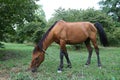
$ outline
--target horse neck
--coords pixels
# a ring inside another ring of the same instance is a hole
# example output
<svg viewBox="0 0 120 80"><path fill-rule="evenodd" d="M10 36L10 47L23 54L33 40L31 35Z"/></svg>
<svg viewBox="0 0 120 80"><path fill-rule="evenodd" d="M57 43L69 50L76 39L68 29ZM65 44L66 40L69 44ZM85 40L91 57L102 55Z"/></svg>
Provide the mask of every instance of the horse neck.
<svg viewBox="0 0 120 80"><path fill-rule="evenodd" d="M53 37L52 33L49 33L48 35L43 42L43 49L46 50L53 41Z"/></svg>

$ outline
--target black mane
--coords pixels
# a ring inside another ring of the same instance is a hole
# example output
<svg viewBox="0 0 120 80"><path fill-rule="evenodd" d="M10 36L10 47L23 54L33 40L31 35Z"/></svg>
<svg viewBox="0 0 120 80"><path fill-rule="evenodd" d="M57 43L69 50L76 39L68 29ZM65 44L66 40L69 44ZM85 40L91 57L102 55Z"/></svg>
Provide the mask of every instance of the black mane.
<svg viewBox="0 0 120 80"><path fill-rule="evenodd" d="M43 47L43 42L48 35L51 30L56 24L58 21L56 21L47 31L43 36L39 42L37 46L41 52L42 51L44 50L42 49ZM34 49L34 51L35 51L35 50Z"/></svg>

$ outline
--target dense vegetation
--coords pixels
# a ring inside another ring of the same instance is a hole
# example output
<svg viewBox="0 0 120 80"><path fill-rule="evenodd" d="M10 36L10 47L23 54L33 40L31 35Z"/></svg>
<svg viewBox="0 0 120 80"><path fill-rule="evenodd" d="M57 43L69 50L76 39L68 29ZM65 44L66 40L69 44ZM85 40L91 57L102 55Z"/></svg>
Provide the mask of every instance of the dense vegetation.
<svg viewBox="0 0 120 80"><path fill-rule="evenodd" d="M28 36L29 38L33 39L32 38L38 36L38 34L36 33L40 32L42 33L43 32L41 28L42 27L43 29L46 24L45 15L45 14L43 10L41 5L37 5L36 2L38 0L22 0L18 1L14 0L15 1L7 0L0 0L0 41L17 42L21 42L21 43L25 41L26 40L30 41L29 40L31 39L28 40ZM32 37L30 33L34 34L34 36ZM35 40L33 42L37 40L35 38ZM28 33L30 34L27 34Z"/></svg>

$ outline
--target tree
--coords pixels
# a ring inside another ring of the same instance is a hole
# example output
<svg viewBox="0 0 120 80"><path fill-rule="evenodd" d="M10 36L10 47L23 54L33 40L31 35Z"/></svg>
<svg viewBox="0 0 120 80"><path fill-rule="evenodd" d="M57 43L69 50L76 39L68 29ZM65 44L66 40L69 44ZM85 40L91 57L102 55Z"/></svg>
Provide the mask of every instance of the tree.
<svg viewBox="0 0 120 80"><path fill-rule="evenodd" d="M39 6L39 9L36 10L34 20L30 22L27 22L22 25L19 25L21 26L16 29L17 34L16 37L16 41L20 43L23 43L24 41L37 43L40 39L41 38L43 33L44 33L44 28L46 27L46 23L47 23L45 18L45 14L42 8L42 6Z"/></svg>
<svg viewBox="0 0 120 80"><path fill-rule="evenodd" d="M37 0L0 0L0 41L4 40L6 35L3 34L14 34L15 32L16 25L20 25L24 23L25 21L29 22L33 20L34 18L34 14L36 10L37 8L38 10L38 5L34 2Z"/></svg>
<svg viewBox="0 0 120 80"><path fill-rule="evenodd" d="M105 12L109 15L112 16L113 20L114 20L112 24L113 24L112 29L112 31L109 31L108 36L109 40L111 44L112 45L116 46L120 45L119 40L120 42L119 32L120 34L120 0L101 0L99 3L103 12Z"/></svg>
<svg viewBox="0 0 120 80"><path fill-rule="evenodd" d="M43 33L44 33L44 30L43 30L46 25L46 22L36 22L32 21L34 22L30 22L26 24L21 28L20 27L17 31L16 40L18 43L23 43L24 41L28 42L32 42L37 43L40 39L41 38Z"/></svg>
<svg viewBox="0 0 120 80"><path fill-rule="evenodd" d="M120 0L101 0L99 3L100 7L101 5L102 10L108 14L113 16L113 19L118 21L119 23L120 21Z"/></svg>

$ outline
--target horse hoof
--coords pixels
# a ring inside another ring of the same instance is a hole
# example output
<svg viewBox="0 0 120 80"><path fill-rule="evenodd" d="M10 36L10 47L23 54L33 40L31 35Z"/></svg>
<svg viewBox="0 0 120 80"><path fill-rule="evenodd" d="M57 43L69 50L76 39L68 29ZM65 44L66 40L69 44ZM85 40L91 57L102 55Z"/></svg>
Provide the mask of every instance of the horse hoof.
<svg viewBox="0 0 120 80"><path fill-rule="evenodd" d="M71 67L73 66L69 65L65 68L73 68Z"/></svg>
<svg viewBox="0 0 120 80"><path fill-rule="evenodd" d="M61 73L63 71L59 70L58 69L57 73Z"/></svg>
<svg viewBox="0 0 120 80"><path fill-rule="evenodd" d="M102 69L101 65L100 67L99 65L99 69Z"/></svg>
<svg viewBox="0 0 120 80"><path fill-rule="evenodd" d="M88 66L89 65L85 65L83 66L87 68Z"/></svg>

